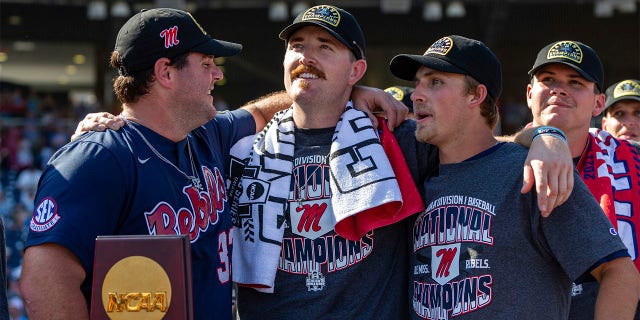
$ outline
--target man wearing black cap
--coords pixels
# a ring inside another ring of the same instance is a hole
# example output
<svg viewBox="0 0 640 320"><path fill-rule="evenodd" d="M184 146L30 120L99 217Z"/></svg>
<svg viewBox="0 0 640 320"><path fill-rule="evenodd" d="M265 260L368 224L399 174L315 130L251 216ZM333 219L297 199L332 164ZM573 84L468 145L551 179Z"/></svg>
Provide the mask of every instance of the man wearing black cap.
<svg viewBox="0 0 640 320"><path fill-rule="evenodd" d="M640 81L635 79L627 79L618 82L610 86L606 91L605 108L603 112L602 123L602 129L608 132L616 138L623 140L631 140L640 142Z"/></svg>
<svg viewBox="0 0 640 320"><path fill-rule="evenodd" d="M234 243L234 280L239 284L238 311L241 319L405 319L408 315L406 281L407 259L406 224L399 222L402 212L374 230L368 228L351 235L350 228L341 229L346 220L342 214L354 212L358 218L354 224L368 223L364 213L387 207L384 199L400 190L392 171L388 171L390 161L385 154L366 114L354 109L350 96L354 86L365 73L367 66L365 37L356 19L348 12L335 6L319 5L300 13L291 24L282 30L279 37L286 42L284 61L284 82L287 93L293 102L291 108L277 114L255 140L250 141L251 153L246 160L247 152L238 152L238 163L246 163L237 170L231 169L231 195L240 194L236 202L232 202L232 215L237 207ZM403 150L411 150L412 157L423 159L421 167L434 162L426 160L432 148L415 144L412 127L403 125L394 130L395 137L405 136ZM421 210L422 203L409 175L405 184L414 187L415 197L404 200L403 205L421 207L404 213L413 214ZM390 188L376 188L380 183L389 184ZM235 192L234 181L244 192ZM411 171L418 174L417 161L411 161L416 166ZM234 172L245 173L237 181ZM382 179L375 178L390 174Z"/></svg>
<svg viewBox="0 0 640 320"><path fill-rule="evenodd" d="M501 66L496 56L481 42L452 34L438 40L422 55L401 54L393 58L390 64L391 73L402 79L415 81L416 85L412 98L417 122L416 139L438 146L440 163L438 174L424 183L425 211L416 218L411 236L410 301L413 319L564 319L568 316L571 281L588 273L599 280L603 286L617 291L607 291L598 307L608 319L630 319L640 291L640 278L627 254L625 246L615 232L610 232L611 225L603 215L586 186L577 179L571 197L545 220L540 218L535 192L522 194L517 191L522 184L521 169L526 157L526 149L516 144L498 142L491 132L497 121L496 101L502 90Z"/></svg>
<svg viewBox="0 0 640 320"><path fill-rule="evenodd" d="M20 285L30 319L87 319L93 269L95 240L97 235L136 235L188 234L190 239L195 319L231 319L231 222L224 181L230 146L241 138L256 133L275 112L253 106L240 110L217 115L211 94L216 82L223 78L223 72L215 65L214 58L232 56L241 52L241 45L214 39L206 33L190 14L180 10L160 8L142 11L128 20L119 31L110 63L120 72L114 83L114 90L122 104L125 127L118 131L92 132L63 147L51 160L43 173L35 199L36 207L30 223L30 232L25 253Z"/></svg>
<svg viewBox="0 0 640 320"><path fill-rule="evenodd" d="M590 129L591 118L600 114L605 106L605 96L602 92L604 83L604 70L600 59L592 48L578 41L564 40L550 43L540 50L532 68L529 72L531 80L527 88L527 101L533 115L533 126L554 126L562 130L566 134L574 163L582 179L598 202L607 217L619 233L636 267L640 268L639 250L640 228L640 215L636 214L640 209L640 167L637 155L639 149L626 141L616 139L604 130ZM592 319L597 291L597 283L588 280L574 285L571 312L571 319Z"/></svg>

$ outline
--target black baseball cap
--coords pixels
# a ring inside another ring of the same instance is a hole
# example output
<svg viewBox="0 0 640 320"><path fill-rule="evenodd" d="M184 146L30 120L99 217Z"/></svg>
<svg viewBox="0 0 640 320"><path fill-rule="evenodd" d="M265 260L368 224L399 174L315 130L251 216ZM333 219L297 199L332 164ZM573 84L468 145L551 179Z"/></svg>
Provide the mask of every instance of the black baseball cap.
<svg viewBox="0 0 640 320"><path fill-rule="evenodd" d="M409 112L413 112L413 102L410 97L414 90L414 88L405 86L392 86L383 90L390 94L397 100L401 102L407 106L409 110Z"/></svg>
<svg viewBox="0 0 640 320"><path fill-rule="evenodd" d="M528 73L532 78L540 68L549 64L558 63L566 65L577 71L582 77L591 82L594 82L600 91L603 92L604 82L604 72L602 62L594 50L590 47L578 41L564 40L549 44L539 51L538 55L532 68Z"/></svg>
<svg viewBox="0 0 640 320"><path fill-rule="evenodd" d="M616 83L607 88L606 93L605 110L614 104L620 101L625 100L631 100L640 101L640 81L635 79L626 79L628 80L623 80Z"/></svg>
<svg viewBox="0 0 640 320"><path fill-rule="evenodd" d="M326 5L319 5L310 8L300 14L294 19L293 23L282 30L279 35L280 39L287 41L294 32L303 27L309 25L322 27L351 50L357 59L365 59L365 39L363 31L354 16L342 9L334 6Z"/></svg>
<svg viewBox="0 0 640 320"><path fill-rule="evenodd" d="M468 75L487 87L488 94L495 100L499 99L502 89L502 79L501 64L497 57L485 44L480 41L457 35L451 35L439 39L428 48L423 55L400 54L395 56L390 63L390 69L393 74L401 79L413 81L417 71L422 65L438 71Z"/></svg>
<svg viewBox="0 0 640 320"><path fill-rule="evenodd" d="M120 54L124 65L119 70L122 75L129 75L152 67L158 59L163 57L172 58L187 52L197 52L218 57L224 57L236 55L242 50L242 45L235 43L214 39L200 26L190 13L181 10L169 8L157 8L148 10L143 10L132 17L122 26L117 36L114 50Z"/></svg>

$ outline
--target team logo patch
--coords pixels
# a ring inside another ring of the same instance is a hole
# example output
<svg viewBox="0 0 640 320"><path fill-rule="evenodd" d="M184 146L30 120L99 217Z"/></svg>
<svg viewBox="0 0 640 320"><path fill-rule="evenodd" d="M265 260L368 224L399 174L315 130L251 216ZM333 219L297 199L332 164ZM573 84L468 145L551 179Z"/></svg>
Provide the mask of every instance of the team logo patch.
<svg viewBox="0 0 640 320"><path fill-rule="evenodd" d="M164 46L167 50L168 49L179 44L181 42L178 38L178 26L174 26L172 27L164 30L160 32L159 36L163 39L164 39Z"/></svg>
<svg viewBox="0 0 640 320"><path fill-rule="evenodd" d="M340 22L341 17L339 12L336 7L325 5L319 5L321 6L316 6L309 9L303 14L301 21L316 20L324 22L332 26L337 27Z"/></svg>
<svg viewBox="0 0 640 320"><path fill-rule="evenodd" d="M404 99L404 91L399 88L395 87L390 87L384 90L384 91L392 95L396 100L401 101Z"/></svg>
<svg viewBox="0 0 640 320"><path fill-rule="evenodd" d="M61 217L57 214L57 205L55 201L51 197L46 197L39 203L32 218L30 222L30 230L37 232L41 232L46 231L50 229L59 221Z"/></svg>
<svg viewBox="0 0 640 320"><path fill-rule="evenodd" d="M431 258L432 264L431 268L432 272L432 277L438 284L444 285L459 275L460 242L449 245L437 246L432 247L432 256Z"/></svg>
<svg viewBox="0 0 640 320"><path fill-rule="evenodd" d="M324 289L326 282L324 275L320 272L313 271L308 274L308 275L306 279L306 285L308 289L308 291L321 291Z"/></svg>
<svg viewBox="0 0 640 320"><path fill-rule="evenodd" d="M438 40L429 47L424 54L425 55L430 54L447 55L453 46L453 40L449 37L444 37Z"/></svg>
<svg viewBox="0 0 640 320"><path fill-rule="evenodd" d="M613 94L613 98L618 98L624 96L640 96L640 86L637 82L629 80L625 80L618 84L614 89Z"/></svg>
<svg viewBox="0 0 640 320"><path fill-rule="evenodd" d="M575 62L579 64L582 62L583 54L581 49L578 44L571 41L561 41L556 43L551 47L547 53L547 59L558 59L562 58L570 60Z"/></svg>

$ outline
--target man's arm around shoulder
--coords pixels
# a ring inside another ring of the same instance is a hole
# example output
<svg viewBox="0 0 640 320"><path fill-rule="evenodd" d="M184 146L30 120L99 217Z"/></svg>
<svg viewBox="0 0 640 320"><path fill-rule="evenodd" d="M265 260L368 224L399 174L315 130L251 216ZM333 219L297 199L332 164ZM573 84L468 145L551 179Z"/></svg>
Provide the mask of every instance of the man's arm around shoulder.
<svg viewBox="0 0 640 320"><path fill-rule="evenodd" d="M264 96L249 102L240 108L247 110L253 117L256 125L256 133L261 131L274 115L274 114L291 106L292 101L285 91L279 91Z"/></svg>

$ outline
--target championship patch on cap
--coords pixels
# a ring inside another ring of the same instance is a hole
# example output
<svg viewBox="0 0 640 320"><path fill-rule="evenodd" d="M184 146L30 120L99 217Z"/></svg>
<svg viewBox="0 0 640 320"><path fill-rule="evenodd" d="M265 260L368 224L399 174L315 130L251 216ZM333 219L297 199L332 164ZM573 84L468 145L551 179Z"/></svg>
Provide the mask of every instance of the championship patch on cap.
<svg viewBox="0 0 640 320"><path fill-rule="evenodd" d="M613 91L613 98L615 99L626 96L636 96L640 97L640 85L636 81L630 80L625 80L616 85Z"/></svg>
<svg viewBox="0 0 640 320"><path fill-rule="evenodd" d="M50 229L59 221L61 217L57 214L57 205L55 201L51 197L46 197L39 203L30 222L30 229L35 232L41 232L46 231Z"/></svg>
<svg viewBox="0 0 640 320"><path fill-rule="evenodd" d="M554 59L561 58L568 59L575 62L579 64L582 62L583 54L581 49L579 45L571 41L560 41L555 44L548 50L547 55L547 59Z"/></svg>
<svg viewBox="0 0 640 320"><path fill-rule="evenodd" d="M316 20L324 22L335 27L337 27L340 22L341 17L339 12L336 7L325 5L319 5L321 6L316 6L309 9L303 14L301 21Z"/></svg>
<svg viewBox="0 0 640 320"><path fill-rule="evenodd" d="M447 55L453 46L453 40L449 37L443 37L435 42L428 48L424 54L424 55L431 54Z"/></svg>
<svg viewBox="0 0 640 320"><path fill-rule="evenodd" d="M384 91L392 95L396 100L401 101L404 99L404 91L397 87L390 87L384 90Z"/></svg>

